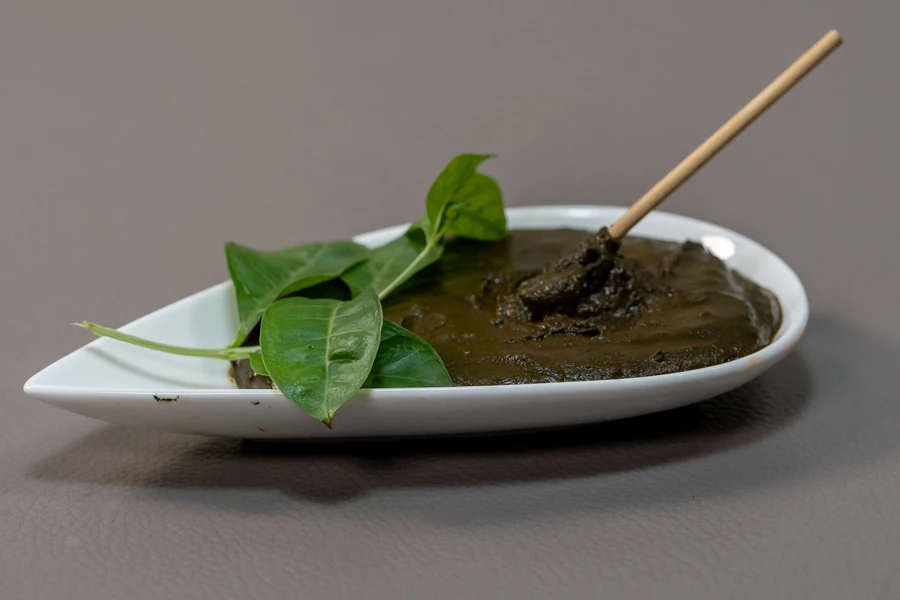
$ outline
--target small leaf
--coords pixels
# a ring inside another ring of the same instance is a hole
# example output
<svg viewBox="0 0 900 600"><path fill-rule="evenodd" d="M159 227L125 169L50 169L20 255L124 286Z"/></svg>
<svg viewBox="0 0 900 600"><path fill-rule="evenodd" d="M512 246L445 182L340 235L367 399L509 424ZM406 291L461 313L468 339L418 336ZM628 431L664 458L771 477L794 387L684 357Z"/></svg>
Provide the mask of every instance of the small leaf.
<svg viewBox="0 0 900 600"><path fill-rule="evenodd" d="M357 298L346 302L328 299L289 298L277 301L266 309L260 330L260 345L266 370L281 392L310 415L330 426L335 411L359 390L369 375L378 349L382 326L382 311L380 302L373 291L368 290Z"/></svg>
<svg viewBox="0 0 900 600"><path fill-rule="evenodd" d="M468 184L480 164L493 155L487 154L462 154L451 160L431 186L426 199L426 214L428 218L429 227L426 233L429 239L439 236L442 232L445 210L452 201L457 200L460 193Z"/></svg>
<svg viewBox="0 0 900 600"><path fill-rule="evenodd" d="M363 387L368 388L448 387L454 385L441 358L429 344L406 329L388 320L383 320L381 342L371 371Z"/></svg>
<svg viewBox="0 0 900 600"><path fill-rule="evenodd" d="M443 252L443 239L429 243L424 240L424 232L416 228L411 228L407 233L393 241L369 251L369 260L348 270L341 278L350 288L354 297L368 289L372 289L382 297L386 297L389 293L407 281L417 272L438 260Z"/></svg>
<svg viewBox="0 0 900 600"><path fill-rule="evenodd" d="M365 260L366 248L353 242L330 242L309 244L272 252L260 251L232 243L226 245L225 250L229 271L234 284L239 317L239 329L233 347L242 344L256 325L267 307L281 297L341 276L347 269Z"/></svg>
<svg viewBox="0 0 900 600"><path fill-rule="evenodd" d="M454 201L447 207L445 234L454 235L481 241L498 241L507 238L507 225L500 188L494 179L482 173L475 173Z"/></svg>
<svg viewBox="0 0 900 600"><path fill-rule="evenodd" d="M264 376L268 376L268 372L265 367L261 352L255 352L249 356L250 365L253 371L258 375Z"/></svg>

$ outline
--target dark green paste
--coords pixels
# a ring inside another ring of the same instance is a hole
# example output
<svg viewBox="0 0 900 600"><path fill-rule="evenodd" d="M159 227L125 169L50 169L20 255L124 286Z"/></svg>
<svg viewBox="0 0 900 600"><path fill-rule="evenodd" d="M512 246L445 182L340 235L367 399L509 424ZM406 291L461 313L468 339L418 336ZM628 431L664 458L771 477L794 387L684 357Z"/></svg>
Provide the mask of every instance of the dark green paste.
<svg viewBox="0 0 900 600"><path fill-rule="evenodd" d="M748 355L770 343L780 324L780 307L772 294L732 270L697 242L675 243L630 236L614 247L598 236L592 239L611 252L595 252L585 241L585 232L568 230L516 231L503 242L450 241L442 260L421 273L384 303L385 317L409 329L437 349L456 385L487 385L611 379L673 373L727 362ZM240 387L261 387L269 382L253 376L246 365L237 365L234 376Z"/></svg>

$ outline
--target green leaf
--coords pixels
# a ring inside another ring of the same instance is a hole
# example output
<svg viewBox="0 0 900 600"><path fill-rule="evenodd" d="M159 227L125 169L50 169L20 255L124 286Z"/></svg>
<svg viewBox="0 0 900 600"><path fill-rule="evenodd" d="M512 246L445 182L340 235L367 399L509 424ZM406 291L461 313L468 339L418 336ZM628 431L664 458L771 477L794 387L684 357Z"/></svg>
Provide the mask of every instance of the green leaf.
<svg viewBox="0 0 900 600"><path fill-rule="evenodd" d="M407 233L393 241L369 251L369 260L347 271L341 278L349 286L354 297L368 289L374 290L382 300L398 287L407 281L416 273L439 259L443 252L444 245L442 238L426 241L424 232L412 227Z"/></svg>
<svg viewBox="0 0 900 600"><path fill-rule="evenodd" d="M487 154L462 154L451 160L431 186L426 199L426 214L428 218L429 227L426 233L429 239L439 236L442 232L445 210L452 201L457 200L461 191L467 186L481 163L493 155Z"/></svg>
<svg viewBox="0 0 900 600"><path fill-rule="evenodd" d="M330 427L335 411L359 390L369 375L379 346L383 319L380 301L373 291L368 290L357 298L346 302L328 299L288 298L273 303L265 310L260 331L260 346L266 370L281 392L305 411Z"/></svg>
<svg viewBox="0 0 900 600"><path fill-rule="evenodd" d="M407 231L407 235L417 229L420 230L427 236L429 228L429 220L426 214L419 219L411 224Z"/></svg>
<svg viewBox="0 0 900 600"><path fill-rule="evenodd" d="M454 385L441 358L429 344L406 329L386 319L382 326L381 340L371 372L363 385L364 388L447 387Z"/></svg>
<svg viewBox="0 0 900 600"><path fill-rule="evenodd" d="M482 173L475 173L466 185L448 207L445 219L446 223L443 233L483 241L498 241L507 238L507 225L500 188L494 179Z"/></svg>
<svg viewBox="0 0 900 600"><path fill-rule="evenodd" d="M268 376L268 372L265 366L262 356L261 352L255 352L249 356L249 360L251 368L257 375Z"/></svg>
<svg viewBox="0 0 900 600"><path fill-rule="evenodd" d="M233 243L226 244L225 250L228 267L235 289L239 318L239 329L233 347L242 344L259 321L266 308L281 297L341 276L347 269L365 260L366 250L363 246L349 241L308 244L272 252L259 251Z"/></svg>
<svg viewBox="0 0 900 600"><path fill-rule="evenodd" d="M405 235L369 252L369 261L347 271L342 278L355 296L367 289L374 289L383 300L418 272L438 260L443 252L445 232L481 240L498 240L506 237L506 222L499 188L493 178L475 172L479 165L492 155L463 154L454 158L440 174L429 191L426 201L427 215L412 223Z"/></svg>

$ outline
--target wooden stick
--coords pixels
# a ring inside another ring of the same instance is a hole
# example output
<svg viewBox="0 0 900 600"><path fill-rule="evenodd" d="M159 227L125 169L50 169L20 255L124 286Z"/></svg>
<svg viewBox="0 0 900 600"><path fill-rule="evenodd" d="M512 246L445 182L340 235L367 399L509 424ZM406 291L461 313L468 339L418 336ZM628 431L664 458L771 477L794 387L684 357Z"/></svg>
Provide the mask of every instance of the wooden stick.
<svg viewBox="0 0 900 600"><path fill-rule="evenodd" d="M623 238L632 227L686 181L735 137L756 119L842 43L842 37L837 31L832 30L824 36L711 136L655 185L609 228L611 238L618 240Z"/></svg>

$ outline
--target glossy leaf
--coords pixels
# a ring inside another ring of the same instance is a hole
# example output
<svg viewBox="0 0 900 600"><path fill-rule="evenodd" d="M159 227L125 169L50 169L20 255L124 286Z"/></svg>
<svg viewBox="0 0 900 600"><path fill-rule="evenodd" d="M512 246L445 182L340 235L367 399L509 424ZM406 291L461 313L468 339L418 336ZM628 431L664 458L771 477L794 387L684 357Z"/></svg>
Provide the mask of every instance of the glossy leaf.
<svg viewBox="0 0 900 600"><path fill-rule="evenodd" d="M427 236L430 239L441 235L444 223L445 211L450 203L458 199L461 192L469 183L481 163L492 156L488 154L462 154L451 160L432 185L426 199L426 213L429 224Z"/></svg>
<svg viewBox="0 0 900 600"><path fill-rule="evenodd" d="M406 329L390 321L384 320L382 327L381 342L371 371L363 387L370 388L446 387L454 385L441 358L429 344Z"/></svg>
<svg viewBox="0 0 900 600"><path fill-rule="evenodd" d="M328 299L288 298L277 301L266 309L260 329L260 346L266 370L281 392L306 412L329 426L336 411L359 390L369 375L377 353L382 330L382 311L380 302L373 291L367 290L357 298L346 302Z"/></svg>
<svg viewBox="0 0 900 600"><path fill-rule="evenodd" d="M507 224L501 191L495 180L489 176L476 172L466 185L448 207L445 219L446 223L443 233L481 241L498 241L507 238Z"/></svg>
<svg viewBox="0 0 900 600"><path fill-rule="evenodd" d="M259 321L267 307L281 297L341 276L349 268L365 260L366 250L363 246L349 241L309 244L272 252L260 251L232 243L226 245L225 250L228 267L234 285L239 317L239 328L233 347L242 344Z"/></svg>

